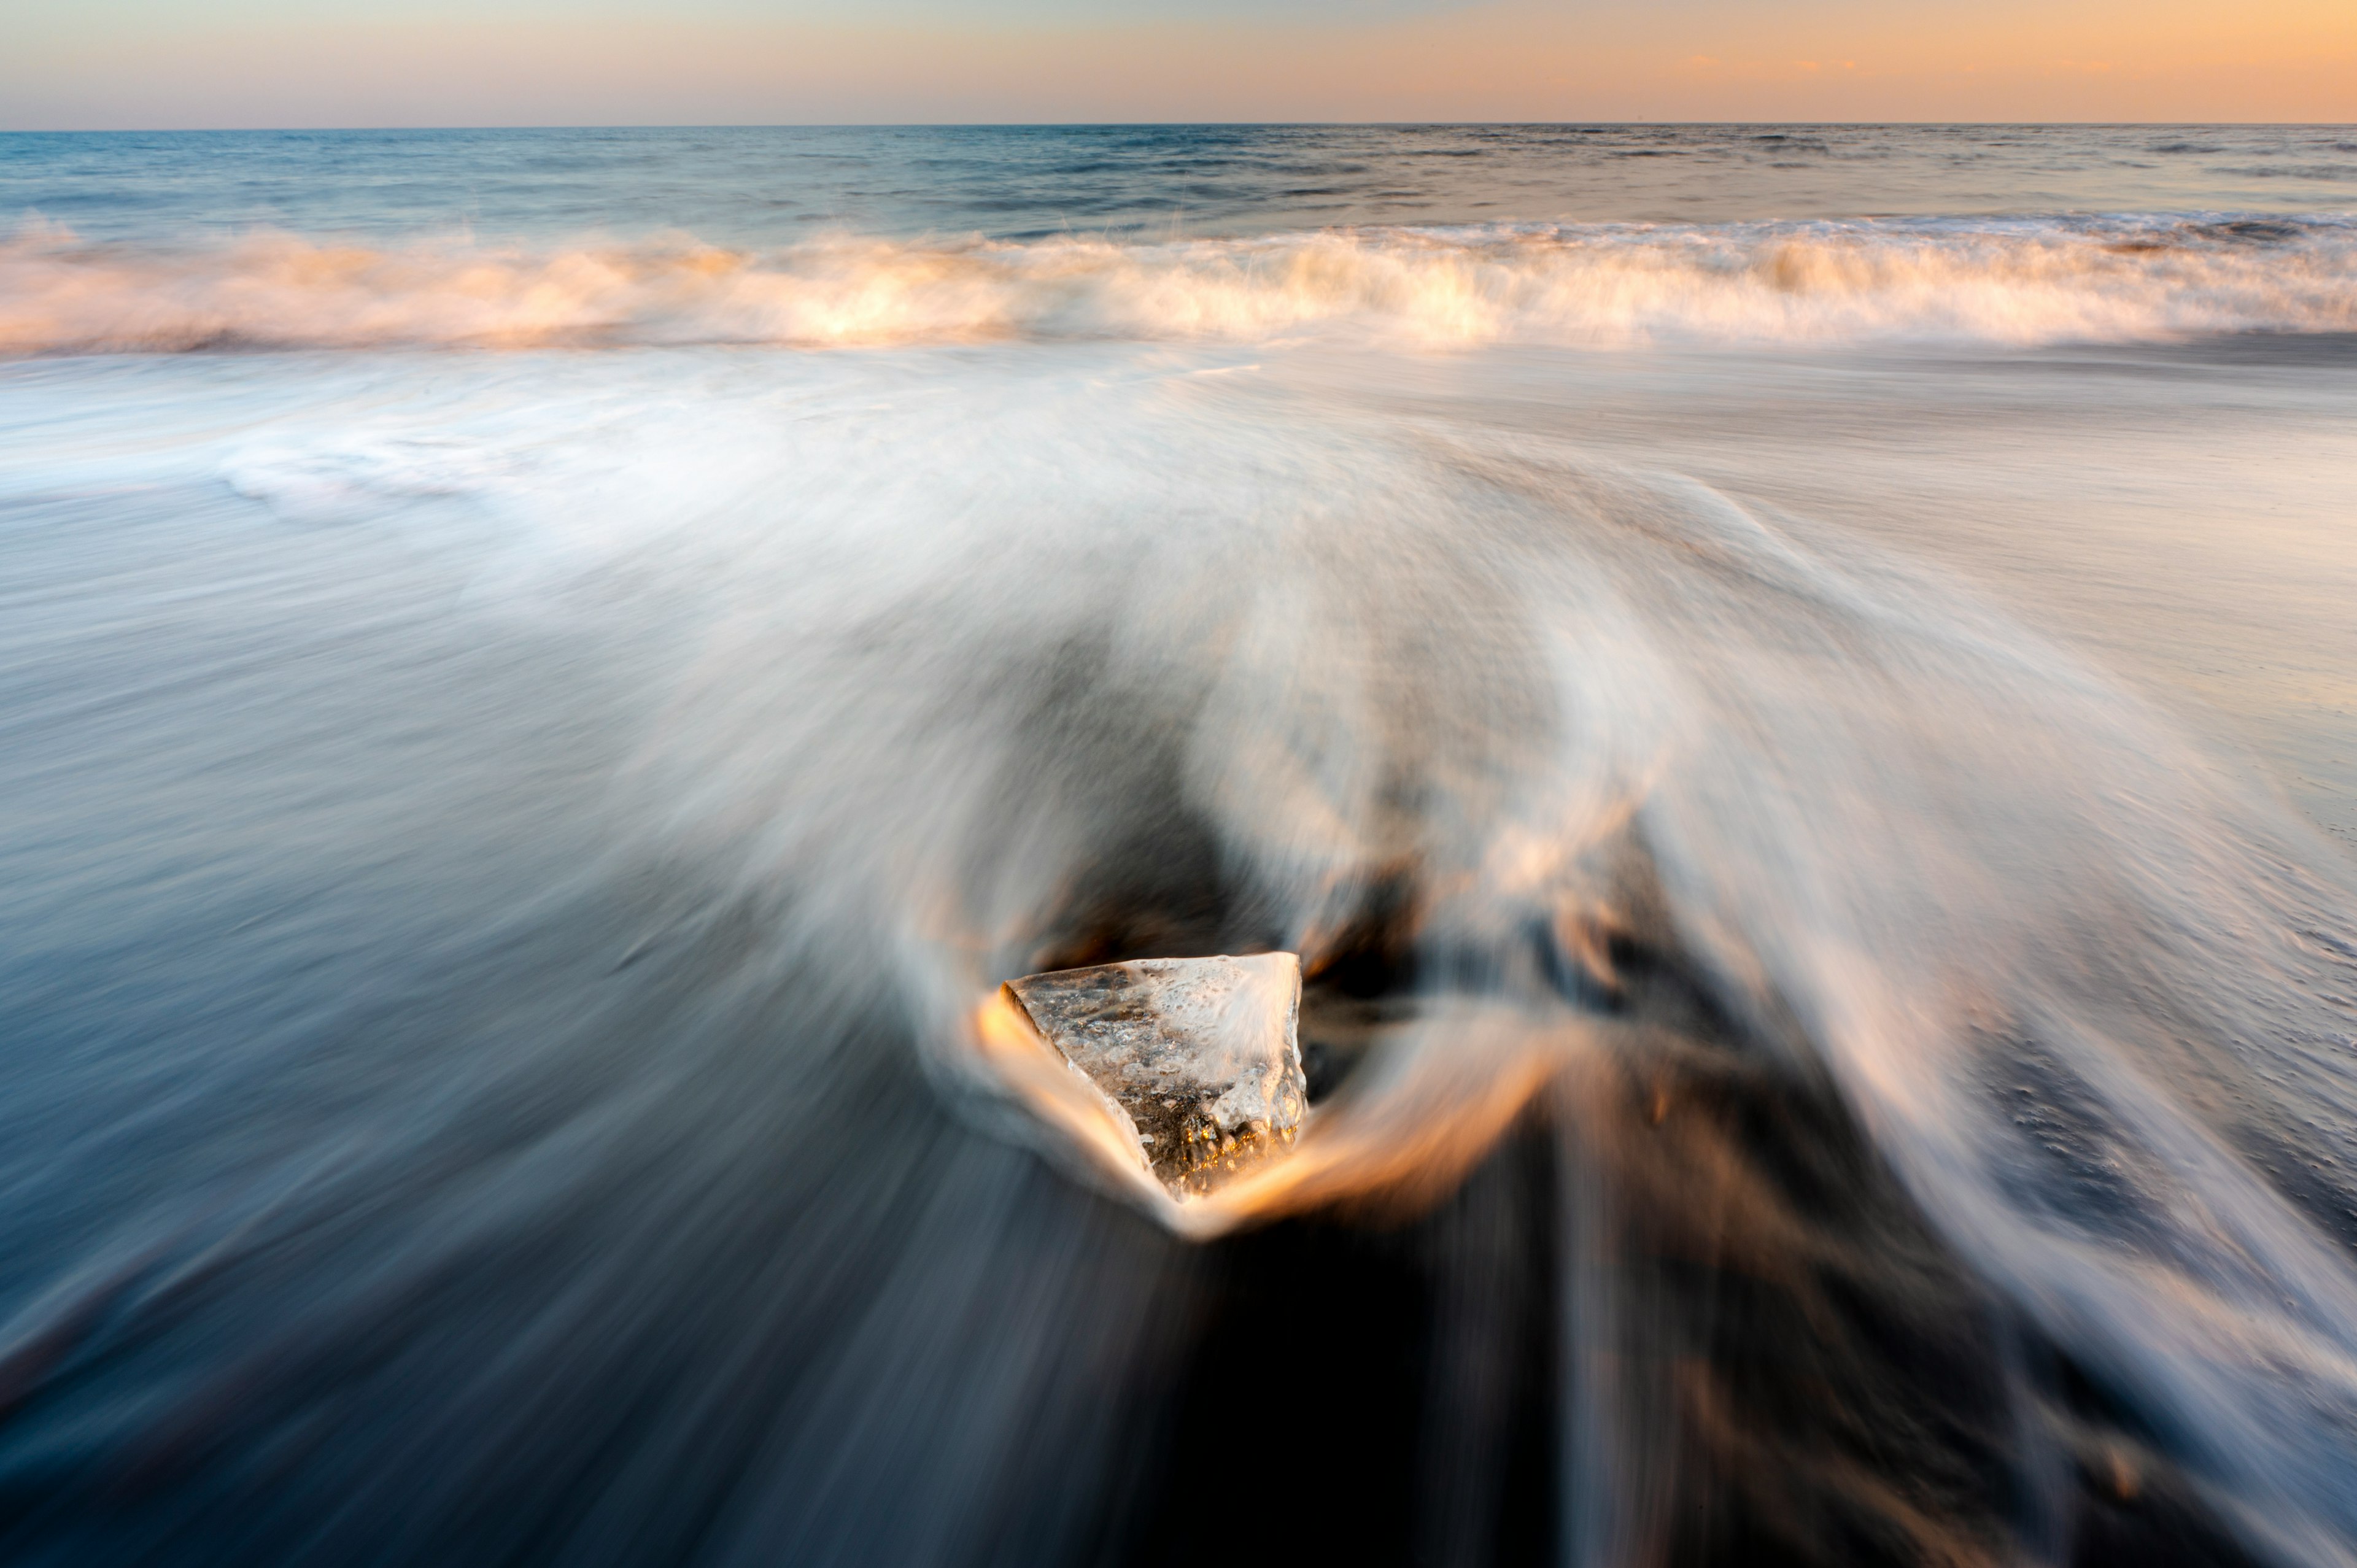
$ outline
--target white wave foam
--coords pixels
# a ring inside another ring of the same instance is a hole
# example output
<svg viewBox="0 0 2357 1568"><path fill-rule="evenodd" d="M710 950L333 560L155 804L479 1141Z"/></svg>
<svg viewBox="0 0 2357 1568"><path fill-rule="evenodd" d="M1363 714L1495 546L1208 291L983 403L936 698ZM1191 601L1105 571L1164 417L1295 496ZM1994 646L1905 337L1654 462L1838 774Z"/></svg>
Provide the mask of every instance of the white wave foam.
<svg viewBox="0 0 2357 1568"><path fill-rule="evenodd" d="M538 251L451 241L381 249L264 232L219 245L165 250L88 243L50 227L0 244L0 353L182 351L221 348L496 347L742 343L811 347L1086 338L1251 341L1312 331L1438 347L1507 342L1607 347L1663 342L1794 344L1921 340L2019 344L2147 340L2229 331L2357 331L2357 222L2323 217L2294 220L2108 220L1333 231L1254 239L1141 244L1073 236L1028 242L920 243L842 238L763 254L680 241Z"/></svg>

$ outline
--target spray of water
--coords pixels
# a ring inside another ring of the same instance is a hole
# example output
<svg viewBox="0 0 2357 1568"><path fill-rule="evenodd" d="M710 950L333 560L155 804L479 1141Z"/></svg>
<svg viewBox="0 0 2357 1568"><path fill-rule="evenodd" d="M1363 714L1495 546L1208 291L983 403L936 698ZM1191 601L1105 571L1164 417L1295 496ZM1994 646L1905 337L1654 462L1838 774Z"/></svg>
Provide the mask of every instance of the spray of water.
<svg viewBox="0 0 2357 1568"><path fill-rule="evenodd" d="M20 678L22 788L54 826L10 852L57 951L146 932L140 983L59 1002L20 967L8 992L59 1047L11 1113L27 1278L0 1345L0 1525L30 1562L215 1546L224 1560L455 1561L503 1542L577 1561L1085 1561L1122 1520L1218 1520L1202 1489L1340 1433L1380 1363L1311 1377L1318 1345L1379 1341L1390 1269L1431 1279L1415 1475L1432 1556L1480 1558L1512 1534L1523 1454L1565 1561L1638 1564L1691 1548L1695 1490L1738 1498L1750 1535L1805 1561L1997 1562L2066 1555L2083 1492L2168 1494L2278 1563L2357 1562L2356 897L2297 829L2103 681L1948 585L1676 476L1618 469L1549 440L1299 403L1129 353L974 369L954 355L777 371L717 357L544 368L532 417L503 426L421 368L380 419L183 433L150 536L206 562L213 612L134 646L72 617L79 658ZM985 1003L1006 976L1113 957L1297 950L1316 1108L1292 1160L1183 1207L1110 1157L1054 1074L1032 1072ZM1354 1249L1294 1316L1187 1337L1235 1278L1279 1279L1275 1235ZM228 848L209 866L121 827L193 811ZM126 1059L186 1089L108 1122L95 1107Z"/></svg>

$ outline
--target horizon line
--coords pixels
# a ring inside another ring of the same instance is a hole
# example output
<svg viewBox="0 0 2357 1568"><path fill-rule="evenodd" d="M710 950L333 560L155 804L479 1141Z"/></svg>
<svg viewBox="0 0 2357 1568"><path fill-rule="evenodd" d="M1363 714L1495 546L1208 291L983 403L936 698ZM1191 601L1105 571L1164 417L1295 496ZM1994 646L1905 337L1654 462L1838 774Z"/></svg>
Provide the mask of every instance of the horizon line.
<svg viewBox="0 0 2357 1568"><path fill-rule="evenodd" d="M1438 120L1267 120L1240 119L1108 121L804 121L541 123L410 124L264 124L221 126L70 126L0 127L0 135L88 135L325 134L461 134L507 131L588 132L598 131L925 130L1037 131L1218 129L1624 129L1637 127L1702 129L1761 126L1879 129L2017 130L2120 128L2257 128L2336 130L2357 128L2357 121L2115 119L2069 120L1712 119L1640 118L1613 120L1448 119Z"/></svg>

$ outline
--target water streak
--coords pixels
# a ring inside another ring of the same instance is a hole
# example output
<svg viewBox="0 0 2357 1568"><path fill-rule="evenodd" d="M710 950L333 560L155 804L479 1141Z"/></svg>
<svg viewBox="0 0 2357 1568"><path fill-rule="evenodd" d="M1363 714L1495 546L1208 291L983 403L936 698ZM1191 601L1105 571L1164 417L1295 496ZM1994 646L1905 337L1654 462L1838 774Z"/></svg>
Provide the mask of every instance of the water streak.
<svg viewBox="0 0 2357 1568"><path fill-rule="evenodd" d="M1179 1564L1245 1541L1359 1563L2357 1564L2357 872L2250 767L2183 723L2225 710L2323 822L2346 810L2351 358L2357 231L2344 215L1992 216L2022 172L2166 163L2150 183L2330 160L2343 132L2233 128L1227 128L1212 131L479 134L1 145L0 189L74 220L0 249L0 1556L13 1564ZM1310 1112L1290 1160L1185 1205L1120 1157L1074 1078L985 1004L1008 976L1107 959L1276 950L1301 953ZM1779 198L1673 222L1440 222L1620 167L1621 217L1736 198L1787 162L1965 217L1797 220ZM1229 180L1230 225L1082 236L1041 218L1044 190L1150 217L1180 188L1136 173L1165 159ZM888 192L829 238L830 207L729 228L782 159L842 165L811 190ZM650 159L614 209L687 220L712 243L596 229L616 147ZM478 238L417 219L479 175L511 200Z"/></svg>

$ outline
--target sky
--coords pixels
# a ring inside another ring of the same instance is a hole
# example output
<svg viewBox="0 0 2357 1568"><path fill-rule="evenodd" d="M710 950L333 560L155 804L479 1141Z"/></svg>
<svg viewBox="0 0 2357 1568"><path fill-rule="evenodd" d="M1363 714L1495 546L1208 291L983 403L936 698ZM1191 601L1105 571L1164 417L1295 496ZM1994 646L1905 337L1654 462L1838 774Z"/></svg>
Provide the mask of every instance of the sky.
<svg viewBox="0 0 2357 1568"><path fill-rule="evenodd" d="M0 0L0 129L561 124L1231 121L1977 120L2357 121L2357 0Z"/></svg>

